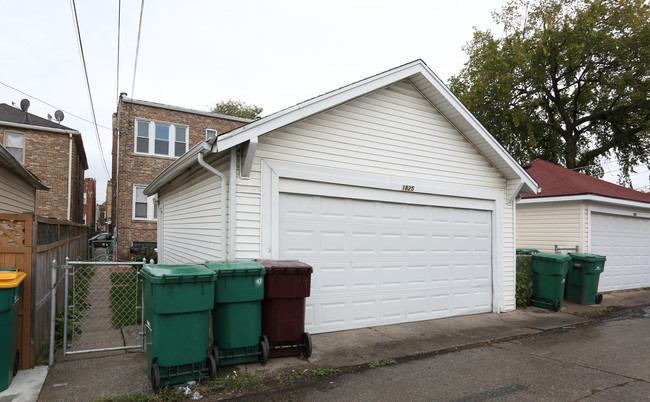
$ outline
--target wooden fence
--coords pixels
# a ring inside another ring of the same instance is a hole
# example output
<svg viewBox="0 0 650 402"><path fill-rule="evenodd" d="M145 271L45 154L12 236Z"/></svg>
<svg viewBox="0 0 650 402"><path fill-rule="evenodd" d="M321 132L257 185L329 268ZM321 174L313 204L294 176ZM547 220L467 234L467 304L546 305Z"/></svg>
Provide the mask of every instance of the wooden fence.
<svg viewBox="0 0 650 402"><path fill-rule="evenodd" d="M18 348L20 352L20 369L34 368L40 354L48 347L50 326L50 293L53 285L51 276L52 260L56 259L59 264L63 264L66 257L73 259L87 259L88 247L88 227L80 224L35 216L31 214L0 214L0 268L15 268L26 273L26 277L23 283L23 292L19 309ZM62 274L57 281L57 311L62 308L65 295L63 291Z"/></svg>

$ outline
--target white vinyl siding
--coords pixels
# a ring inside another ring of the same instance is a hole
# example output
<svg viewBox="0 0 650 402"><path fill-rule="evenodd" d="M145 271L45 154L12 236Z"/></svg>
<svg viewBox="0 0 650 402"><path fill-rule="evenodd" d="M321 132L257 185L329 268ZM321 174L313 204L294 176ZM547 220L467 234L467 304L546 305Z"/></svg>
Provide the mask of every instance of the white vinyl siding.
<svg viewBox="0 0 650 402"><path fill-rule="evenodd" d="M529 204L521 203L517 205L516 231L517 235L516 248L530 248L545 252L553 253L556 245L560 247L571 247L580 246L580 251L585 253L584 233L581 224L584 220L583 215L583 205L578 202L569 202L563 203L545 203Z"/></svg>
<svg viewBox="0 0 650 402"><path fill-rule="evenodd" d="M159 257L161 263L170 264L179 264L191 262L202 262L208 260L219 260L225 247L222 246L221 222L222 218L221 191L222 184L220 179L200 166L178 178L166 189L174 189L168 192L162 191L158 194L161 211L164 217L159 223L159 237L158 241L162 248ZM228 177L228 159L226 156L225 160L212 164Z"/></svg>
<svg viewBox="0 0 650 402"><path fill-rule="evenodd" d="M0 168L3 172L0 172L0 187L3 191L0 191L0 213L13 213L34 212L35 208L35 189L21 178L4 168Z"/></svg>

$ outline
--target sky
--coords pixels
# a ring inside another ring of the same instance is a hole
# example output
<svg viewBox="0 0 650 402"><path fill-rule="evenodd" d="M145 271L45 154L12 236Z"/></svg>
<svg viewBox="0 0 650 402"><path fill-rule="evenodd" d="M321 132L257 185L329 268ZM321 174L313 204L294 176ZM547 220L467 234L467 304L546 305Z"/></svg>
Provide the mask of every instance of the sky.
<svg viewBox="0 0 650 402"><path fill-rule="evenodd" d="M66 114L62 124L81 132L89 164L84 176L97 179L97 202L105 201L107 176L101 157L102 153L110 175L111 167L111 117L116 110L119 93L126 92L128 97L206 111L219 102L233 99L263 107L265 116L327 92L420 58L445 82L460 71L467 59L462 47L472 38L474 27L500 34L501 30L493 21L491 13L501 8L504 0L400 1L330 0L326 2L302 1L144 0L140 38L138 43L138 30L142 0L121 0L118 65L118 0L28 0L18 1L0 0L3 17L0 32L3 61L0 65L0 103L19 105L22 98L31 100L29 112L45 118L59 109ZM77 37L73 5L76 10L97 127L93 123L93 114ZM650 179L646 167L632 177L635 188L648 185ZM605 165L606 179L616 182L617 166Z"/></svg>

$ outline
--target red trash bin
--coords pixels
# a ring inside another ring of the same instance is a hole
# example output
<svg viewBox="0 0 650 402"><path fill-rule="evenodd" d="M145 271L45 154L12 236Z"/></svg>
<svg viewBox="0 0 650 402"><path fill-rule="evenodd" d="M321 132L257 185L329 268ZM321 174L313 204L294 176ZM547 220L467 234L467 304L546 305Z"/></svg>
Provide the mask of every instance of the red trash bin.
<svg viewBox="0 0 650 402"><path fill-rule="evenodd" d="M312 347L310 335L304 331L305 313L305 298L310 295L310 283L313 270L311 266L296 260L274 260L258 259L257 262L266 268L264 298L262 302L262 331L268 338L270 348L269 357L297 356L301 354L306 358L311 357Z"/></svg>

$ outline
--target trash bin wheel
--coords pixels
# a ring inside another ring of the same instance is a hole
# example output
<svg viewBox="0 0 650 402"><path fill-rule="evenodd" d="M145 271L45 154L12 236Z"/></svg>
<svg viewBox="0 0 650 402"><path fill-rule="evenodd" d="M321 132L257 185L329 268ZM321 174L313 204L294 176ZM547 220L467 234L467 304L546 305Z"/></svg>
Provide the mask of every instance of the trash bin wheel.
<svg viewBox="0 0 650 402"><path fill-rule="evenodd" d="M20 359L19 358L20 354L19 350L16 350L14 362L13 367L13 376L15 377L17 374L19 367L19 363Z"/></svg>
<svg viewBox="0 0 650 402"><path fill-rule="evenodd" d="M305 332L303 334L303 344L302 353L305 358L309 358L311 356L312 352L312 343L311 338L309 333Z"/></svg>
<svg viewBox="0 0 650 402"><path fill-rule="evenodd" d="M599 294L596 295L595 302L597 304L601 304L603 299L603 295L599 293Z"/></svg>
<svg viewBox="0 0 650 402"><path fill-rule="evenodd" d="M217 364L215 359L213 355L208 355L206 358L206 365L208 369L208 374L211 379L215 379L217 375Z"/></svg>
<svg viewBox="0 0 650 402"><path fill-rule="evenodd" d="M161 385L160 370L158 364L153 364L151 368L151 382L154 393L159 391Z"/></svg>
<svg viewBox="0 0 650 402"><path fill-rule="evenodd" d="M269 350L270 348L268 339L266 335L261 335L260 338L260 358L259 360L262 365L264 365L268 362L269 356Z"/></svg>
<svg viewBox="0 0 650 402"><path fill-rule="evenodd" d="M216 367L218 370L219 366L219 351L217 345L215 344L212 350L214 360L215 360Z"/></svg>
<svg viewBox="0 0 650 402"><path fill-rule="evenodd" d="M556 313L557 312L560 310L560 300L556 300L553 305L553 309Z"/></svg>

